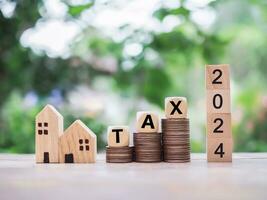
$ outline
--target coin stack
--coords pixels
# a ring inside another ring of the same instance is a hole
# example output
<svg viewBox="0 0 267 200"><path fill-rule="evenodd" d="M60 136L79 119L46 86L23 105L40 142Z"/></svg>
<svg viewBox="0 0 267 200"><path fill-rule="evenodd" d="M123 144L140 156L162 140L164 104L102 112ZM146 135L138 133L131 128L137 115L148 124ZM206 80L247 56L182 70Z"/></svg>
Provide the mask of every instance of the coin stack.
<svg viewBox="0 0 267 200"><path fill-rule="evenodd" d="M154 132L156 133L134 133L135 154L135 161L138 162L160 162L162 161L161 150L161 133L160 133Z"/></svg>
<svg viewBox="0 0 267 200"><path fill-rule="evenodd" d="M128 163L133 161L133 147L107 147L106 150L106 162L109 163Z"/></svg>
<svg viewBox="0 0 267 200"><path fill-rule="evenodd" d="M161 138L161 133L158 133L158 126L159 122L158 117L155 113L149 112L138 112L137 115L137 122L136 127L137 131L134 135L135 155L135 161L138 162L160 162L162 161Z"/></svg>
<svg viewBox="0 0 267 200"><path fill-rule="evenodd" d="M185 117L187 117L187 105L186 98L180 97L167 97L165 100L165 111L166 119L162 119L162 131L163 139L162 137L163 147L163 155L164 161L169 162L177 162L175 163L184 162L190 162L190 136L189 119Z"/></svg>
<svg viewBox="0 0 267 200"><path fill-rule="evenodd" d="M106 162L109 163L128 163L133 161L133 147L129 147L129 128L126 126L112 126L108 127L108 145L106 148Z"/></svg>

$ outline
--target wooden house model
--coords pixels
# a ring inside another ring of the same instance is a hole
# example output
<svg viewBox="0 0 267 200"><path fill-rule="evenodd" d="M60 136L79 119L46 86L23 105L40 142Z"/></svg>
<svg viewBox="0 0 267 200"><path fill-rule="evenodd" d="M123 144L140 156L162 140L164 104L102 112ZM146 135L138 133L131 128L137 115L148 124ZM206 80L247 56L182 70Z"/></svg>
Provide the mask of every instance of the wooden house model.
<svg viewBox="0 0 267 200"><path fill-rule="evenodd" d="M39 163L58 163L59 161L59 138L63 133L63 118L61 114L52 106L48 105L43 108L43 110L36 116L35 123L35 141L36 147L35 145L36 162Z"/></svg>
<svg viewBox="0 0 267 200"><path fill-rule="evenodd" d="M72 125L65 130L64 134L60 136L59 141L59 159L60 163L94 163L96 160L97 147L96 142L96 136L82 121L78 120L76 120Z"/></svg>

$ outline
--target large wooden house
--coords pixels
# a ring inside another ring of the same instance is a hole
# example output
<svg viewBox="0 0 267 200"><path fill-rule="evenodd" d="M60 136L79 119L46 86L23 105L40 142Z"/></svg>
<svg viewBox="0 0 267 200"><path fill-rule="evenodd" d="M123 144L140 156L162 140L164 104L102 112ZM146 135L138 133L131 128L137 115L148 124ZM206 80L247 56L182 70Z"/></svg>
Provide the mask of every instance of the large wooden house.
<svg viewBox="0 0 267 200"><path fill-rule="evenodd" d="M36 162L39 163L58 163L59 161L59 138L63 133L63 118L61 114L52 106L48 105L43 108L43 110L36 116L35 125L35 141L36 147L35 145Z"/></svg>

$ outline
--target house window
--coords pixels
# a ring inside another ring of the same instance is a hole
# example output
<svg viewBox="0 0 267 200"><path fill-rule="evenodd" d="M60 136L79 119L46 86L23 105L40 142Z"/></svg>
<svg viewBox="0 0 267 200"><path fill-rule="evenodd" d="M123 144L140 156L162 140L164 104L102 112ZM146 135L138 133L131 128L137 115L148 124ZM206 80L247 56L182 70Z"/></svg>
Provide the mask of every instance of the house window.
<svg viewBox="0 0 267 200"><path fill-rule="evenodd" d="M48 123L46 122L42 123L38 123L38 134L40 135L45 134L43 135L48 135Z"/></svg>
<svg viewBox="0 0 267 200"><path fill-rule="evenodd" d="M89 149L89 140L87 139L79 139L79 150L82 151L89 151L90 147Z"/></svg>

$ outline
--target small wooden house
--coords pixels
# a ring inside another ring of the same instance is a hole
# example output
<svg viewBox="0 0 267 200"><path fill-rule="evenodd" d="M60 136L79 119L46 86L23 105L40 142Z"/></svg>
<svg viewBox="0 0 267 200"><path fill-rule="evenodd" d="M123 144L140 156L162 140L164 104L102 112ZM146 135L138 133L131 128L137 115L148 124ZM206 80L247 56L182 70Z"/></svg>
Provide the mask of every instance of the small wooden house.
<svg viewBox="0 0 267 200"><path fill-rule="evenodd" d="M65 130L64 134L60 136L59 141L59 157L60 163L93 163L96 161L97 145L96 135L81 121L80 120L76 120L72 125Z"/></svg>
<svg viewBox="0 0 267 200"><path fill-rule="evenodd" d="M35 145L36 161L38 163L58 163L59 161L59 150L58 146L59 138L63 133L63 118L61 114L52 106L50 105L46 105L40 113L36 116L35 125L35 141L36 147Z"/></svg>

